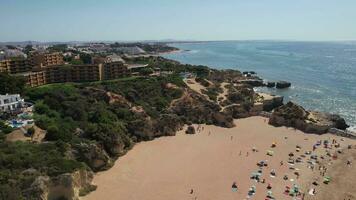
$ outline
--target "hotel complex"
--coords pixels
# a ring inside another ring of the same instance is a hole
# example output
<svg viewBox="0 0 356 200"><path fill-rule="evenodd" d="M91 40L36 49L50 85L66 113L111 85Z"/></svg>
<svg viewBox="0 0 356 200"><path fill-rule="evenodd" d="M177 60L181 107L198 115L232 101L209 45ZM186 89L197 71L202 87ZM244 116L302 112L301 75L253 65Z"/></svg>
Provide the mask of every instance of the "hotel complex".
<svg viewBox="0 0 356 200"><path fill-rule="evenodd" d="M18 57L7 59L0 61L0 72L6 72L15 75L25 76L28 86L33 87L39 86L52 83L71 82L85 82L115 79L126 75L128 70L124 60L122 60L119 56L115 55L104 57L101 59L97 59L90 64L70 65L64 63L63 55L60 53L40 53L36 52L29 55L29 58Z"/></svg>

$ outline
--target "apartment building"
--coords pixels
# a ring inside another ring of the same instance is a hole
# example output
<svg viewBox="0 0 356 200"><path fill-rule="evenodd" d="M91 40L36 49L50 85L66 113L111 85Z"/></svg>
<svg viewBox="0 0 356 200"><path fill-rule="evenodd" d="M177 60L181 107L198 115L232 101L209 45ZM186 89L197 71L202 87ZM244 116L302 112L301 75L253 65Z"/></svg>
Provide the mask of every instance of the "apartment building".
<svg viewBox="0 0 356 200"><path fill-rule="evenodd" d="M31 70L32 68L32 66L30 62L26 58L20 57L13 57L15 58L11 58L3 60L0 61L0 72L6 72L11 74L20 73L26 72Z"/></svg>
<svg viewBox="0 0 356 200"><path fill-rule="evenodd" d="M27 79L27 86L34 87L52 83L75 82L83 82L96 81L101 80L101 65L75 65L71 66L69 65L67 66L55 66L42 68L41 70L33 71L22 75Z"/></svg>
<svg viewBox="0 0 356 200"><path fill-rule="evenodd" d="M23 75L27 78L27 86L34 87L51 83L74 82L86 82L115 79L127 75L127 66L120 62L114 62L112 63L84 65L55 66L46 67L39 70L30 72Z"/></svg>
<svg viewBox="0 0 356 200"><path fill-rule="evenodd" d="M62 53L57 52L51 53L47 52L43 53L39 52L35 52L30 55L29 59L32 65L32 66L41 68L44 67L60 65L63 65L64 63L63 57Z"/></svg>
<svg viewBox="0 0 356 200"><path fill-rule="evenodd" d="M116 79L120 77L126 76L128 73L128 69L126 65L122 62L109 62L111 63L107 63L103 64L102 70L101 75L102 73L102 79L100 80L105 80Z"/></svg>

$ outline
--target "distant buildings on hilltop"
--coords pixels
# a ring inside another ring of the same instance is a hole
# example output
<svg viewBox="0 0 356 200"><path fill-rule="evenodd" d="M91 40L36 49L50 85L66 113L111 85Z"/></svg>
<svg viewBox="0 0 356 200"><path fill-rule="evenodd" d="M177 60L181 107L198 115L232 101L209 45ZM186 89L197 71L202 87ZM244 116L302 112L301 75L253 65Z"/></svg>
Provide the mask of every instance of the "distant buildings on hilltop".
<svg viewBox="0 0 356 200"><path fill-rule="evenodd" d="M85 82L107 80L119 78L127 75L129 71L136 71L132 69L128 69L128 66L122 58L123 55L128 58L145 55L145 56L166 51L170 51L176 49L163 44L124 43L104 44L106 43L91 43L75 45L59 44L50 46L44 45L39 45L33 46L29 45L23 46L14 46L8 45L4 47L0 48L0 72L8 73L15 76L21 76L25 77L28 86L34 87L52 83L71 82ZM141 67L134 66L129 66L137 70Z"/></svg>

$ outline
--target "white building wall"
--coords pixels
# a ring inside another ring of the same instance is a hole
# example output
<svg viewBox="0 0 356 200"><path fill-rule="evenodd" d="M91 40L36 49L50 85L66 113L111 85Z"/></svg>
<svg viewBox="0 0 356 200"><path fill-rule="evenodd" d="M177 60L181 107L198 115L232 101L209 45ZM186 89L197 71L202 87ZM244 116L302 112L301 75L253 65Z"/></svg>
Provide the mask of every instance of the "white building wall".
<svg viewBox="0 0 356 200"><path fill-rule="evenodd" d="M24 101L20 96L19 94L10 95L6 94L7 95L0 95L0 111L12 111L23 106L24 102Z"/></svg>

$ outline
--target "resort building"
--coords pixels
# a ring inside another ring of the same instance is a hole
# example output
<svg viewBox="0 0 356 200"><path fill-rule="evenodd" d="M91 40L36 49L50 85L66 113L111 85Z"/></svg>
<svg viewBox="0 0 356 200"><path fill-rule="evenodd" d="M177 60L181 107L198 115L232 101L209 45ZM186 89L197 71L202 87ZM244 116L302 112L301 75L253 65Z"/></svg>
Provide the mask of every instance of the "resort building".
<svg viewBox="0 0 356 200"><path fill-rule="evenodd" d="M32 65L33 66L42 68L43 67L51 66L62 65L64 64L63 56L62 54L58 52L52 53L46 53L48 52L42 53L39 52L35 52L31 54L29 59Z"/></svg>
<svg viewBox="0 0 356 200"><path fill-rule="evenodd" d="M114 79L122 77L127 74L127 67L124 63L120 62L114 62L110 63L99 64L81 65L72 65L56 66L46 67L39 70L30 72L22 75L26 77L28 86L33 87L52 83L75 82L86 82L106 80Z"/></svg>
<svg viewBox="0 0 356 200"><path fill-rule="evenodd" d="M31 64L26 58L20 57L15 57L11 58L3 60L0 61L0 72L6 72L12 74L26 72L31 70L32 69L32 65Z"/></svg>
<svg viewBox="0 0 356 200"><path fill-rule="evenodd" d="M18 109L23 107L24 105L24 99L21 98L19 94L9 95L10 94L6 94L4 95L0 95L0 112L5 112L14 111Z"/></svg>
<svg viewBox="0 0 356 200"><path fill-rule="evenodd" d="M126 76L128 73L128 69L126 65L122 62L109 62L111 63L107 63L103 64L103 66L101 70L102 75L102 79L100 80L107 80L116 79L120 77Z"/></svg>

